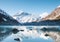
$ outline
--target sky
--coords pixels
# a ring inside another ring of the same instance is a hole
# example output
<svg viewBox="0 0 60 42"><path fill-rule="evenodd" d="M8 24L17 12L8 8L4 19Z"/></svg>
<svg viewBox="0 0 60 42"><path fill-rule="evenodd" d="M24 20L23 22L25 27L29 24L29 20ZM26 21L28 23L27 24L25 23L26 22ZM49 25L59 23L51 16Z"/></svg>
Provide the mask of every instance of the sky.
<svg viewBox="0 0 60 42"><path fill-rule="evenodd" d="M38 15L43 13L46 12L50 14L56 7L60 5L60 0L0 0L0 9L4 10L6 12L10 15L12 16L18 12L21 11L23 11L31 14Z"/></svg>

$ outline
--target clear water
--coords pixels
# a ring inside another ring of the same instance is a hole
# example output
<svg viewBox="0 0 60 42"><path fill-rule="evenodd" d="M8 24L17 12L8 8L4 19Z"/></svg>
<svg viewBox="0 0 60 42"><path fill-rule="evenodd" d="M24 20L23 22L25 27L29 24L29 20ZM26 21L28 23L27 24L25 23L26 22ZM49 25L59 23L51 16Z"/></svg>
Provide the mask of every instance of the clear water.
<svg viewBox="0 0 60 42"><path fill-rule="evenodd" d="M46 27L50 27L50 28L54 27L59 28L59 26L0 26L0 42L54 42L54 40L53 39L49 37L44 37L43 35L39 35L44 32L40 31L41 28ZM19 30L22 30L20 29L24 30L24 32L22 31L17 32L19 33L14 34L10 31L15 28ZM16 38L18 38L22 41L17 41L13 39ZM3 36L2 36L1 32L4 33ZM32 29L32 30L31 31L31 29ZM33 32L32 33L32 31L33 31Z"/></svg>

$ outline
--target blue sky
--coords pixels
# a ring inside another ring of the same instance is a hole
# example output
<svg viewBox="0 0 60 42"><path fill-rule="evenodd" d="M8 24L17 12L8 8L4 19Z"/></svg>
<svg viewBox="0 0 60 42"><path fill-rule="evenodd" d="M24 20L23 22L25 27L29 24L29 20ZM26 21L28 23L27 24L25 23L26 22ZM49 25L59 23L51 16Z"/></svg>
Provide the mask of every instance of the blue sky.
<svg viewBox="0 0 60 42"><path fill-rule="evenodd" d="M6 12L11 15L17 14L16 13L20 10L26 12L31 13L35 15L38 15L45 12L51 13L59 4L60 6L60 0L0 0L0 9L4 10Z"/></svg>

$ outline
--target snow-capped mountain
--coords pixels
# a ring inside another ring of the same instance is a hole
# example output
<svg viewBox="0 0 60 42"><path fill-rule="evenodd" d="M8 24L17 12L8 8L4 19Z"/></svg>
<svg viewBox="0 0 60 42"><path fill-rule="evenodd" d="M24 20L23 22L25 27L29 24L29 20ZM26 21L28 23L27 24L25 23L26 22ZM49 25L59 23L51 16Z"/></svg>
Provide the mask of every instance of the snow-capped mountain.
<svg viewBox="0 0 60 42"><path fill-rule="evenodd" d="M44 18L42 19L45 20L56 20L60 19L60 6L58 6L52 13Z"/></svg>
<svg viewBox="0 0 60 42"><path fill-rule="evenodd" d="M41 16L39 17L44 18L50 14L47 12L45 12L39 15Z"/></svg>
<svg viewBox="0 0 60 42"><path fill-rule="evenodd" d="M13 16L18 22L23 24L24 25L60 25L60 7L59 6L50 14L49 14L46 12L42 14L36 18L35 16L34 18L34 15L24 12L17 12L19 13Z"/></svg>
<svg viewBox="0 0 60 42"><path fill-rule="evenodd" d="M42 18L44 18L49 15L48 12L45 12L37 16L36 16L32 14L31 14L21 11L17 12L13 17L15 19L19 22L21 23L25 23L36 22L42 21Z"/></svg>
<svg viewBox="0 0 60 42"><path fill-rule="evenodd" d="M25 12L19 12L21 13L18 12L17 14L12 17L18 21L18 22L22 23L33 22L37 21L39 19L37 18L33 15Z"/></svg>
<svg viewBox="0 0 60 42"><path fill-rule="evenodd" d="M4 11L0 9L0 25L14 25L12 24L16 25L20 23L19 22L13 18L5 12Z"/></svg>

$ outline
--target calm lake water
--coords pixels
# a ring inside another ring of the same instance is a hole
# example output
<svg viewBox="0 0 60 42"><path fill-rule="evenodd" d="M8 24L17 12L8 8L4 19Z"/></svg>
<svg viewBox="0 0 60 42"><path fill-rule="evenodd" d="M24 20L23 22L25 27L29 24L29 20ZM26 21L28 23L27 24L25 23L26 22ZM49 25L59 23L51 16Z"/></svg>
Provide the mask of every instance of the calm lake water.
<svg viewBox="0 0 60 42"><path fill-rule="evenodd" d="M54 27L59 28L59 26L0 26L0 42L54 42L54 41L51 37L47 37L43 35L43 33L40 29L45 27L49 27L52 28L52 27L56 28ZM19 33L18 31L15 35L12 31L14 29L18 29L19 31ZM13 39L18 38L21 40L19 41L17 41ZM22 31L20 31L20 30L21 30Z"/></svg>

